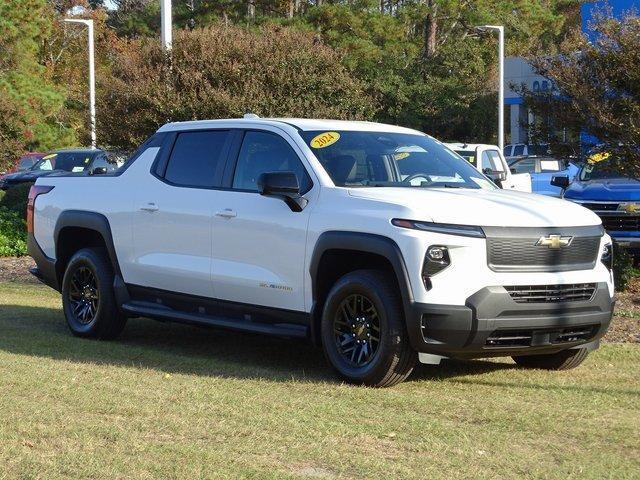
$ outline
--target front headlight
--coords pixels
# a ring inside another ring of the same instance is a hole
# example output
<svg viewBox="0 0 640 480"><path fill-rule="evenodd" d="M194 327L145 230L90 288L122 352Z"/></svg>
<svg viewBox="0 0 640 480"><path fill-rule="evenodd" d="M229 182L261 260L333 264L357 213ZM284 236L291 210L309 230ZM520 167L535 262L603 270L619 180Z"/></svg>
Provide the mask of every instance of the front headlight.
<svg viewBox="0 0 640 480"><path fill-rule="evenodd" d="M402 219L392 219L391 223L395 226L399 227L452 235L480 238L485 238L485 234L482 228L478 226L451 224L417 221Z"/></svg>

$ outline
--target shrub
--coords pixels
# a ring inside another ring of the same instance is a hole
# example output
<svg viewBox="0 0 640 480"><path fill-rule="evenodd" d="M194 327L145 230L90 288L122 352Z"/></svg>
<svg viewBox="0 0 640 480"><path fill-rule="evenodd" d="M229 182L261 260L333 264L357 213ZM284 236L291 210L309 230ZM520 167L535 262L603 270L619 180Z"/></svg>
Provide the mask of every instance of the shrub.
<svg viewBox="0 0 640 480"><path fill-rule="evenodd" d="M24 216L26 212L26 208L29 190L32 185L30 182L26 184L21 184L11 188L5 192L3 196L0 196L0 206Z"/></svg>
<svg viewBox="0 0 640 480"><path fill-rule="evenodd" d="M620 248L614 244L614 260L613 267L616 290L621 292L626 290L631 280L636 276L637 272L634 268L634 261L633 256L628 253L625 249Z"/></svg>
<svg viewBox="0 0 640 480"><path fill-rule="evenodd" d="M0 256L21 256L27 254L26 245L26 239L27 235L25 218L27 198L31 184L24 184L12 188L4 192L0 196Z"/></svg>
<svg viewBox="0 0 640 480"><path fill-rule="evenodd" d="M23 214L11 210L3 206L0 206L0 256L22 256L27 254L26 243L26 223Z"/></svg>
<svg viewBox="0 0 640 480"><path fill-rule="evenodd" d="M248 112L264 116L363 119L371 118L375 110L373 100L364 93L364 86L341 64L341 56L333 49L318 42L311 33L273 26L252 30L216 24L210 28L176 32L170 59L156 39L117 40L112 51L112 73L100 87L101 121L99 125L105 143L121 148L135 147L165 122L213 118L237 118Z"/></svg>

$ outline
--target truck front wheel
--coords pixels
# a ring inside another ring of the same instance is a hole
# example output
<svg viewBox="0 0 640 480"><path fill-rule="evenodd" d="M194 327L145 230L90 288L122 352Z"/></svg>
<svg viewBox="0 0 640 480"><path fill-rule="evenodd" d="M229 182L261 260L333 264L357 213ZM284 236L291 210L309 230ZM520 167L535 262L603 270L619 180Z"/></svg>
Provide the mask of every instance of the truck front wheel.
<svg viewBox="0 0 640 480"><path fill-rule="evenodd" d="M521 356L512 356L513 360L520 366L527 368L543 369L550 370L566 370L574 368L578 366L586 359L589 351L585 348L578 348L561 351L553 354L545 354Z"/></svg>
<svg viewBox="0 0 640 480"><path fill-rule="evenodd" d="M336 282L325 301L321 326L323 347L326 358L342 377L350 382L377 387L389 387L401 382L412 372L418 356L410 346L407 336L401 300L395 284L386 272L371 270L358 270L345 275Z"/></svg>
<svg viewBox="0 0 640 480"><path fill-rule="evenodd" d="M75 253L68 263L64 275L62 289L62 296L63 308L68 326L73 334L80 337L103 339L112 339L119 335L125 326L126 318L118 311L113 291L114 273L105 250L98 248L84 248Z"/></svg>

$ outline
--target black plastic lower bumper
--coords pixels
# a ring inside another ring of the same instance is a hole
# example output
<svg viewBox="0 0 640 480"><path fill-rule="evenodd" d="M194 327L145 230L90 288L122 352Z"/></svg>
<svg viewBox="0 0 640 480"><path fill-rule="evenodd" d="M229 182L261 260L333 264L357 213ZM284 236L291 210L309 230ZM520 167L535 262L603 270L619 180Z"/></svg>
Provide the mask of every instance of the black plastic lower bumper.
<svg viewBox="0 0 640 480"><path fill-rule="evenodd" d="M412 303L407 319L408 332L413 348L421 352L457 358L471 358L518 355L541 353L551 353L586 344L594 344L606 332L612 316L614 301L610 298L607 283L599 283L591 300L559 303L516 303L502 286L483 288L467 299L465 306L454 306Z"/></svg>
<svg viewBox="0 0 640 480"><path fill-rule="evenodd" d="M36 262L37 268L29 271L38 279L55 290L60 291L60 287L54 259L48 257L42 250L35 239L33 234L29 232L27 239L27 247L28 253L34 260Z"/></svg>

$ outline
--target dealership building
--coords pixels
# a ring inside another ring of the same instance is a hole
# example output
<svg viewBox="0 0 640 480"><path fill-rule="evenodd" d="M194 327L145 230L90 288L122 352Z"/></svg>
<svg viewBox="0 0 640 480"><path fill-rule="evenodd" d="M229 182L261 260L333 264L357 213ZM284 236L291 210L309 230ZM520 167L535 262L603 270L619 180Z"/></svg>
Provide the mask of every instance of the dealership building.
<svg viewBox="0 0 640 480"><path fill-rule="evenodd" d="M553 89L552 82L536 73L526 59L519 57L506 57L505 62L505 103L506 135L509 143L528 143L528 125L533 124L534 120L533 114L524 107L522 97L512 89L512 86L526 85L531 91L548 91ZM609 8L614 17L620 17L630 10L640 11L640 0L610 0L606 1L595 1L584 3L581 7L581 29L590 38L594 38L595 34L590 28L590 24L596 13L604 8ZM583 143L594 143L592 138L582 137Z"/></svg>

